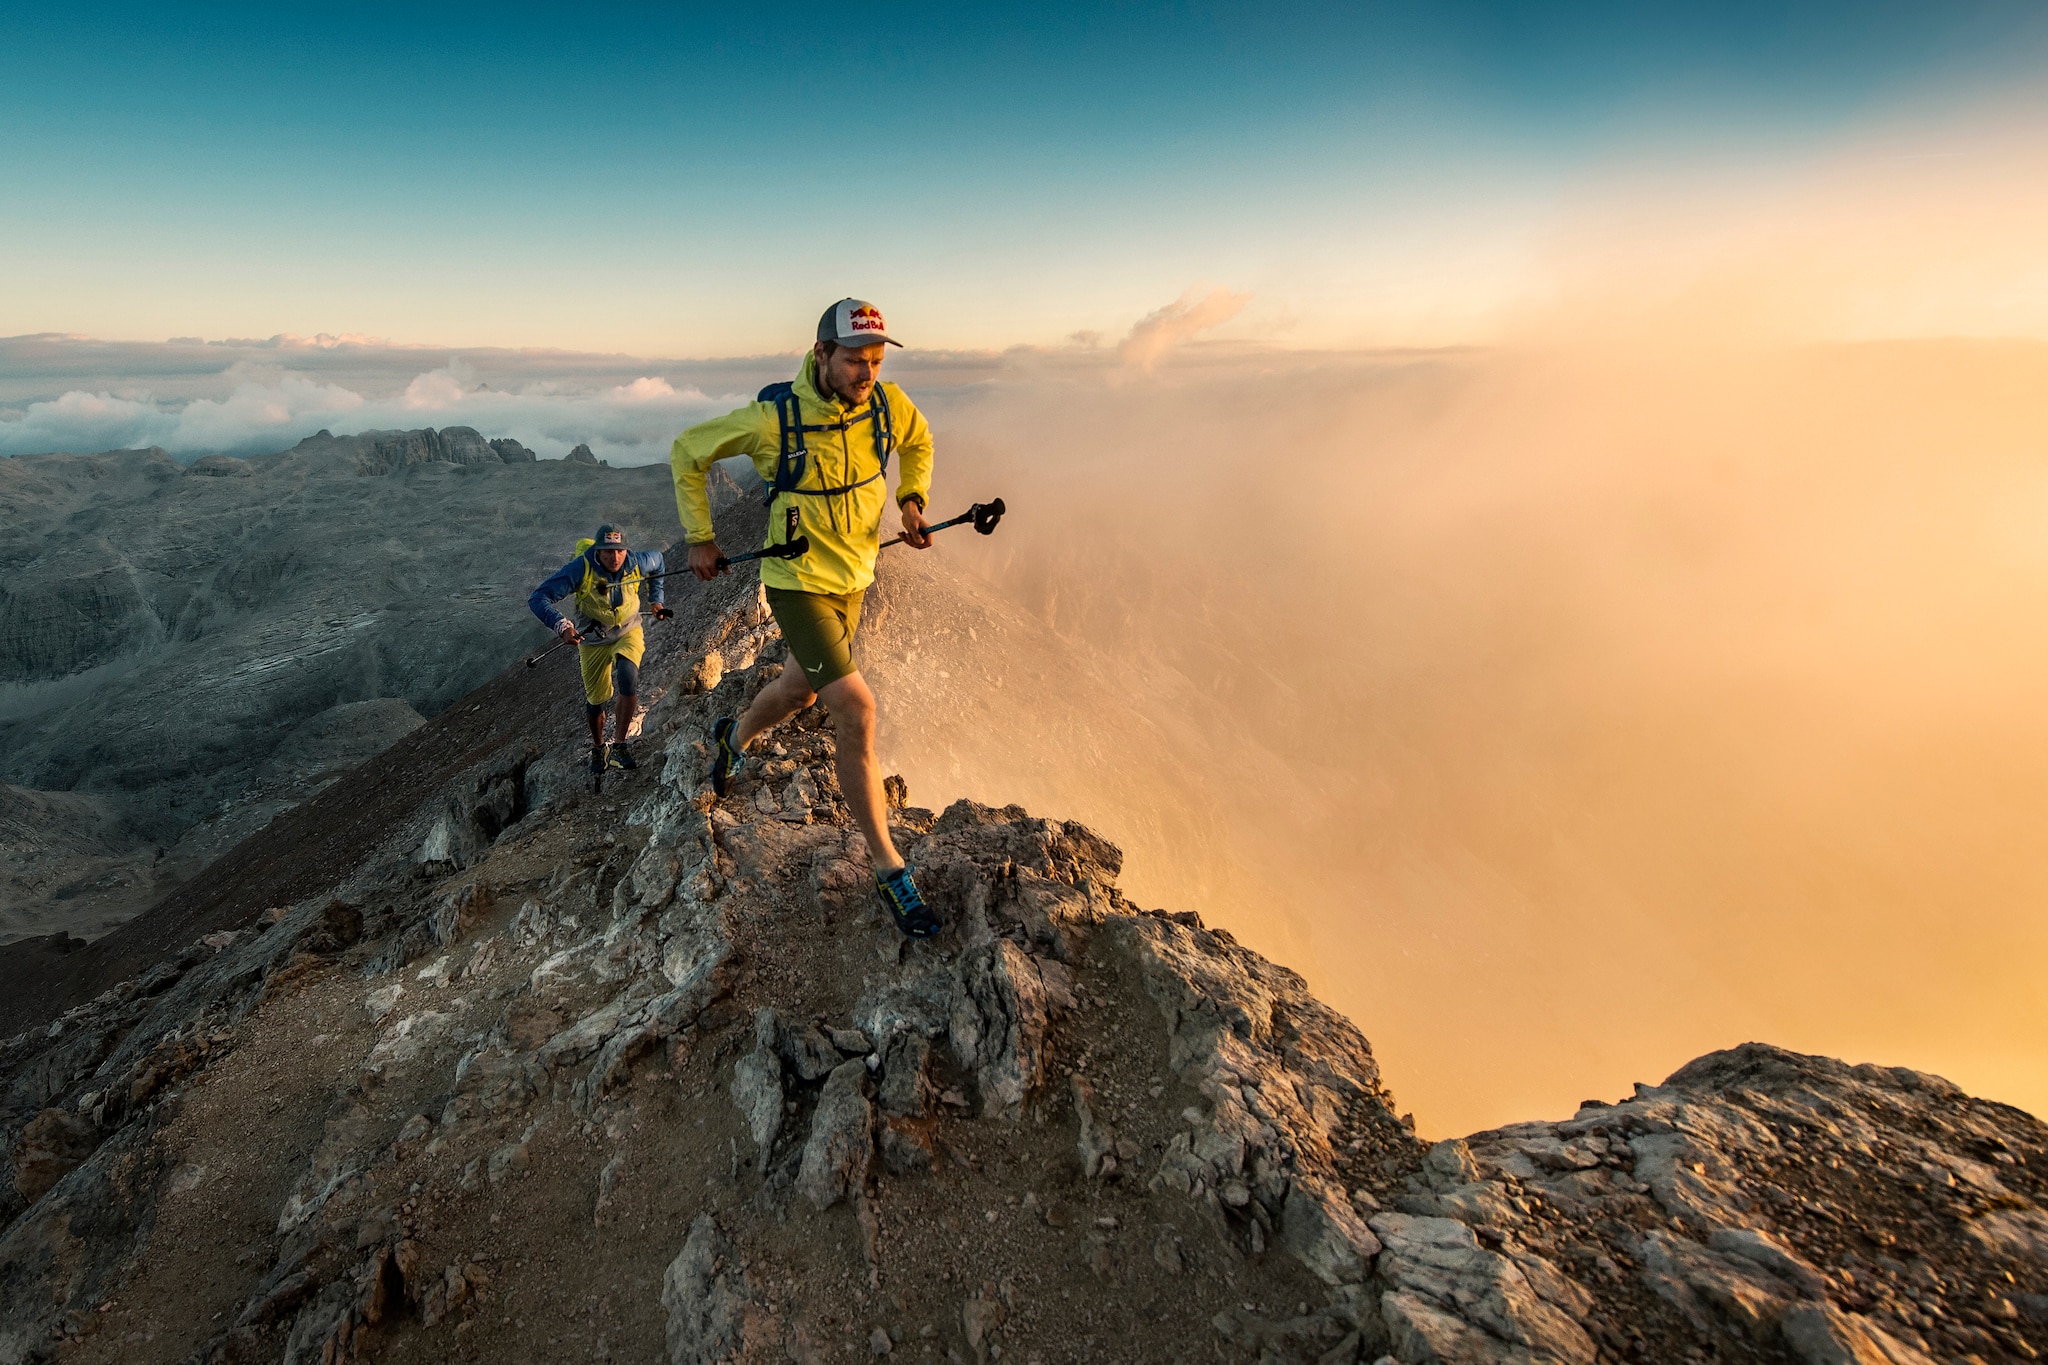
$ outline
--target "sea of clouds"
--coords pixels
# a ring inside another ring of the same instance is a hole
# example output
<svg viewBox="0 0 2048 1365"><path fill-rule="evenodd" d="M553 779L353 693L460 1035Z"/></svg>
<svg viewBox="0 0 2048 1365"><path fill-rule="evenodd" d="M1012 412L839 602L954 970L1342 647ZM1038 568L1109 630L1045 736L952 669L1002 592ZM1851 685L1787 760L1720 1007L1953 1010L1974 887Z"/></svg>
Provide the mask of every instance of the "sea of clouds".
<svg viewBox="0 0 2048 1365"><path fill-rule="evenodd" d="M615 465L662 461L679 430L749 400L763 384L794 374L798 354L701 361L487 349L460 354L350 335L219 341L183 337L153 345L44 334L0 339L0 456L160 447L182 459L218 454L246 456L278 452L323 429L342 436L368 430L469 426L489 437L513 437L544 458L559 458L581 443ZM943 403L1005 370L1065 363L1090 368L1148 372L1165 356L1238 313L1249 296L1220 289L1193 289L1139 321L1118 346L1099 347L1088 337L1058 356L939 353L895 358L889 373Z"/></svg>
<svg viewBox="0 0 2048 1365"><path fill-rule="evenodd" d="M559 458L581 442L615 464L641 464L665 458L670 441L682 428L742 401L742 393L715 394L656 375L639 375L618 383L582 385L549 379L498 385L486 377L488 368L457 359L413 375L396 393L354 387L276 365L236 358L217 373L218 396L166 396L149 387L77 388L0 409L0 455L160 447L183 459L210 454L253 455L286 449L321 429L345 435L367 430L470 426L492 437L511 436L546 458Z"/></svg>

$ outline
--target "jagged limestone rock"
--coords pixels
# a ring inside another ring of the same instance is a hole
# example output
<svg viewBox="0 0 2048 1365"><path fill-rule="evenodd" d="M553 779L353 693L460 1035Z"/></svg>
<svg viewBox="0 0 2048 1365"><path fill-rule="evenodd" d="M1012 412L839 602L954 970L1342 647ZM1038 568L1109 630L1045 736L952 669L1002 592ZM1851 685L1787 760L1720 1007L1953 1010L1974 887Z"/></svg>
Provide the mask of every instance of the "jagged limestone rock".
<svg viewBox="0 0 2048 1365"><path fill-rule="evenodd" d="M1781 1322L1782 1336L1803 1365L1935 1365L1926 1354L1898 1340L1858 1316L1846 1313L1824 1302L1802 1304L1788 1311Z"/></svg>
<svg viewBox="0 0 2048 1365"><path fill-rule="evenodd" d="M909 1119L883 1114L876 1123L877 1149L887 1170L896 1175L909 1175L929 1168L933 1158L932 1144L927 1125Z"/></svg>
<svg viewBox="0 0 2048 1365"><path fill-rule="evenodd" d="M844 1061L838 1051L819 1029L812 1025L787 1025L781 1029L778 1040L778 1051L783 1061L803 1081L813 1081L828 1075Z"/></svg>
<svg viewBox="0 0 2048 1365"><path fill-rule="evenodd" d="M1092 1178L1100 1174L1105 1158L1109 1157L1115 1143L1115 1131L1096 1117L1099 1104L1092 1086L1078 1073L1070 1078L1070 1088L1078 1126L1077 1150L1084 1174Z"/></svg>
<svg viewBox="0 0 2048 1365"><path fill-rule="evenodd" d="M0 1362L38 1359L51 1340L51 1325L69 1313L86 1310L108 1293L124 1263L146 1244L153 1217L153 1193L163 1173L163 1157L149 1143L159 1124L152 1113L126 1125L13 1219L0 1236L0 1302L8 1306L0 1316Z"/></svg>
<svg viewBox="0 0 2048 1365"><path fill-rule="evenodd" d="M1343 1190L1304 1174L1293 1179L1283 1207L1280 1244L1328 1285L1356 1284L1364 1279L1382 1245L1355 1211Z"/></svg>
<svg viewBox="0 0 2048 1365"><path fill-rule="evenodd" d="M88 1118L63 1109L47 1109L36 1115L22 1130L12 1152L13 1182L20 1197L31 1205L64 1176L88 1159L101 1137L96 1125Z"/></svg>
<svg viewBox="0 0 2048 1365"><path fill-rule="evenodd" d="M885 1114L920 1118L927 1112L930 1096L927 1068L930 1058L930 1042L921 1032L905 1029L891 1034L881 1053L881 1082L878 1088L878 1101Z"/></svg>
<svg viewBox="0 0 2048 1365"><path fill-rule="evenodd" d="M669 1365L715 1365L730 1358L743 1342L747 1297L742 1280L729 1269L733 1249L711 1215L701 1215L694 1221L685 1244L666 1270L660 1298L667 1315L666 1341Z"/></svg>
<svg viewBox="0 0 2048 1365"><path fill-rule="evenodd" d="M971 1072L984 1115L1016 1115L1026 1095L1040 1080L1050 1005L1038 962L1009 939L998 939L964 956L959 967L959 991L952 1006L949 1037L956 1060Z"/></svg>
<svg viewBox="0 0 2048 1365"><path fill-rule="evenodd" d="M1481 1179L1481 1173L1467 1143L1459 1139L1451 1139L1434 1144L1423 1159L1424 1176L1438 1189L1451 1189L1474 1183Z"/></svg>
<svg viewBox="0 0 2048 1365"><path fill-rule="evenodd" d="M874 1152L872 1107L866 1095L867 1075L865 1065L857 1060L843 1063L829 1074L815 1112L796 1180L796 1193L814 1208L823 1211L847 1195L860 1192Z"/></svg>
<svg viewBox="0 0 2048 1365"><path fill-rule="evenodd" d="M772 1010L763 1009L756 1019L756 1046L735 1062L731 1095L746 1120L757 1150L757 1165L764 1170L783 1122L784 1098L781 1063L773 1045L776 1033L775 1017Z"/></svg>
<svg viewBox="0 0 2048 1365"><path fill-rule="evenodd" d="M1425 1302L1428 1312L1403 1299L1400 1311L1414 1322L1412 1331L1424 1339L1440 1333L1433 1316L1446 1314L1500 1343L1503 1352L1519 1346L1539 1358L1579 1365L1592 1365L1596 1350L1582 1327L1560 1308L1544 1301L1514 1259L1480 1247L1471 1228L1454 1220L1390 1213L1371 1218L1370 1227L1385 1247L1375 1263L1375 1273L1393 1295L1404 1295ZM1396 1355L1405 1362L1412 1358L1401 1349L1402 1331L1394 1330L1391 1312L1387 1317L1397 1345Z"/></svg>

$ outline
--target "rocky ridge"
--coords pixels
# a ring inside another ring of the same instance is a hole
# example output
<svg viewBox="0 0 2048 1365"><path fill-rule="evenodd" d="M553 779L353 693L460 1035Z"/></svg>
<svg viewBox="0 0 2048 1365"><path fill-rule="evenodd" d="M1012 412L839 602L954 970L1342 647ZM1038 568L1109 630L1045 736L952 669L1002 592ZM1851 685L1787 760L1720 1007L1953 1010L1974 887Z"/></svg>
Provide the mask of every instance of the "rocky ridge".
<svg viewBox="0 0 2048 1365"><path fill-rule="evenodd" d="M485 439L475 428L455 426L439 429L371 430L337 438L325 429L303 440L286 454L334 462L346 461L360 475L389 475L408 466L439 462L458 466L496 464L534 463L539 457L517 440L506 438ZM231 472L240 463L225 457L210 457L222 472Z"/></svg>
<svg viewBox="0 0 2048 1365"><path fill-rule="evenodd" d="M641 774L596 793L574 780L579 709L568 693L512 767L486 753L375 843L333 862L325 889L203 937L50 1024L0 1044L0 1120L14 1179L0 1206L0 1360L519 1359L1406 1362L1766 1361L1907 1363L2031 1359L2048 1344L2048 1144L2037 1121L1926 1076L1748 1046L1703 1058L1617 1104L1586 1103L1575 1116L1425 1145L1398 1117L1363 1036L1280 968L1189 913L1140 910L1117 889L1121 853L1080 825L972 804L897 811L898 831L948 929L932 942L904 942L870 905L864 851L837 801L830 735L816 709L796 718L724 801L702 788L704 726L774 676L781 649L753 585L726 579L694 605L646 676L652 696Z"/></svg>

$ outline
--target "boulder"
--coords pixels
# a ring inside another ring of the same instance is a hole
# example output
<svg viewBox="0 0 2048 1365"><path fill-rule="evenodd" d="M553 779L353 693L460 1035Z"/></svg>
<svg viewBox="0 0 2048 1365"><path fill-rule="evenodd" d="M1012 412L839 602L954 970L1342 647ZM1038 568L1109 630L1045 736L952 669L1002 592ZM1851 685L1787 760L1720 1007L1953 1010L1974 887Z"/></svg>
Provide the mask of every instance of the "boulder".
<svg viewBox="0 0 2048 1365"><path fill-rule="evenodd" d="M861 1191L874 1151L872 1107L866 1095L867 1073L865 1065L857 1060L843 1063L829 1074L815 1112L796 1180L796 1193L814 1208L823 1211L847 1195Z"/></svg>
<svg viewBox="0 0 2048 1365"><path fill-rule="evenodd" d="M56 1108L42 1110L25 1125L12 1153L14 1185L22 1199L32 1204L90 1156L99 1143L99 1130L92 1121L74 1112Z"/></svg>
<svg viewBox="0 0 2048 1365"><path fill-rule="evenodd" d="M732 1247L709 1213L696 1218L681 1250L666 1269L660 1298L667 1315L666 1343L669 1365L715 1365L732 1357L743 1341L747 1296L742 1281L724 1268L732 1260Z"/></svg>

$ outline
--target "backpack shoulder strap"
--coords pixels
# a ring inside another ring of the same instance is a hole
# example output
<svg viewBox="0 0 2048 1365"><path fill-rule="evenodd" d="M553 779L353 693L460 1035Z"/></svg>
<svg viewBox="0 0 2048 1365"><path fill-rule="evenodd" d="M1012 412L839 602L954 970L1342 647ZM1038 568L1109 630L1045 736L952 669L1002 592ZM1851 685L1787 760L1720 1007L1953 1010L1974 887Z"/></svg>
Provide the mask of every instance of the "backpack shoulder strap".
<svg viewBox="0 0 2048 1365"><path fill-rule="evenodd" d="M771 402L775 405L778 421L778 452L775 476L767 487L764 505L771 505L780 493L793 489L801 482L808 454L804 442L800 406L791 381L782 381L765 386L757 396L757 402Z"/></svg>
<svg viewBox="0 0 2048 1365"><path fill-rule="evenodd" d="M871 395L870 408L873 415L875 449L879 468L884 470L894 447L893 418L892 407L883 385L878 381Z"/></svg>

